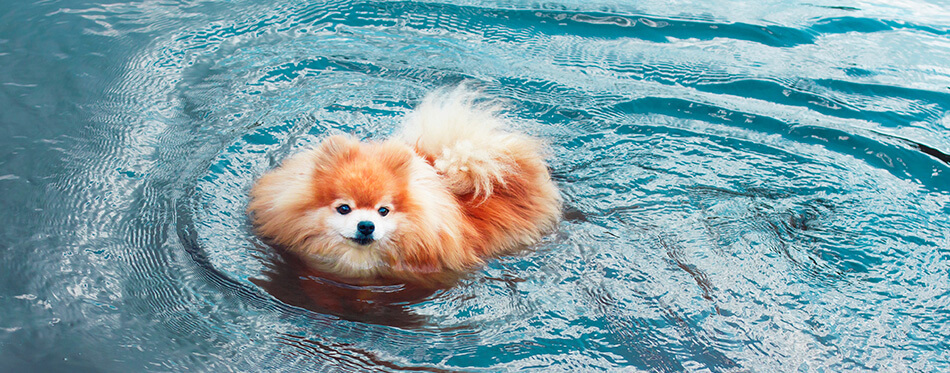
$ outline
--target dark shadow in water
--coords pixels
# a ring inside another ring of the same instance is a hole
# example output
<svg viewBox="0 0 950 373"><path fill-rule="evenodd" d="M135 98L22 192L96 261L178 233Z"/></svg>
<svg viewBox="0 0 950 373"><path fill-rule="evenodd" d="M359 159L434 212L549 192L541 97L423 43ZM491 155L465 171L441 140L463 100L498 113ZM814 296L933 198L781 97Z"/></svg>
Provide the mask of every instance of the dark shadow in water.
<svg viewBox="0 0 950 373"><path fill-rule="evenodd" d="M437 288L379 280L369 284L356 284L328 273L320 272L309 267L297 256L279 248L263 273L264 278L254 278L248 279L263 289L283 303L320 313L333 315L347 320L405 328L423 327L427 319L411 312L407 307L424 300L443 288Z"/></svg>

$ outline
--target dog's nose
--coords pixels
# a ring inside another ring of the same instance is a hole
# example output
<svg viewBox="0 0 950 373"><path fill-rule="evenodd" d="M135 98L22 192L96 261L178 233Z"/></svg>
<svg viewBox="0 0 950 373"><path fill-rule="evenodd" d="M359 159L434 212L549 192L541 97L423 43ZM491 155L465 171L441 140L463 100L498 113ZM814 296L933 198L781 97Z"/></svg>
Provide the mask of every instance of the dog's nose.
<svg viewBox="0 0 950 373"><path fill-rule="evenodd" d="M374 223L370 221L362 221L357 224L357 228L358 232L366 236L368 236L372 234L375 228Z"/></svg>

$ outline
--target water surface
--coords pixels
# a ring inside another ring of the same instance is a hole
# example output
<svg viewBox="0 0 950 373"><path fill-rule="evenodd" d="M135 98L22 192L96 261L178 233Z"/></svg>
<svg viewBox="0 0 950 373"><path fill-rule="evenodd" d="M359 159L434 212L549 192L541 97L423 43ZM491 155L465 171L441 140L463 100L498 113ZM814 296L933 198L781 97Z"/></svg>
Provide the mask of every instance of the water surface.
<svg viewBox="0 0 950 373"><path fill-rule="evenodd" d="M709 4L609 1L582 2L154 1L102 3L68 0L0 3L0 220L0 365L11 371L330 371L334 370L429 371L590 370L707 371L947 371L950 367L950 115L950 10L942 3L853 1L753 3L725 0ZM244 212L249 187L257 176L329 133L348 133L367 139L387 138L427 91L468 81L511 104L507 114L519 130L544 139L550 144L550 167L566 202L560 228L531 251L493 261L452 288L399 307L407 323L375 318L355 320L301 306L265 289L279 261L274 250L253 235Z"/></svg>

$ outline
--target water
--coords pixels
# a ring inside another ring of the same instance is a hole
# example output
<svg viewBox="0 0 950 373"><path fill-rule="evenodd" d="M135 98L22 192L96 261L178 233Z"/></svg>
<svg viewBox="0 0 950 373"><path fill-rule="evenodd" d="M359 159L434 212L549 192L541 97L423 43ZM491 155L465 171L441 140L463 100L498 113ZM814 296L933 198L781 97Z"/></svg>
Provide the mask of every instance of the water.
<svg viewBox="0 0 950 373"><path fill-rule="evenodd" d="M99 4L66 0L0 3L0 253L0 366L6 371L324 371L341 370L556 371L629 369L655 371L950 371L950 57L950 11L944 3L919 1L719 2L371 2L149 1ZM351 133L362 138L386 138L402 117L430 89L469 80L508 102L519 129L550 142L552 171L567 203L560 228L532 251L493 261L455 287L399 307L389 319L354 320L311 310L265 289L278 263L273 250L252 235L244 211L252 180L290 154L315 143L327 132Z"/></svg>

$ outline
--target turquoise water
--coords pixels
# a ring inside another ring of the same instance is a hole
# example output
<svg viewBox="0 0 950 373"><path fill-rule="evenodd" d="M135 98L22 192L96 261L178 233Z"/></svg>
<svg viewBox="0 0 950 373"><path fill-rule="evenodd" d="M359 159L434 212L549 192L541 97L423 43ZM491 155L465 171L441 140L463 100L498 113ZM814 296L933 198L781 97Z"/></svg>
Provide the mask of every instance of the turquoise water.
<svg viewBox="0 0 950 373"><path fill-rule="evenodd" d="M627 369L653 371L950 371L950 10L945 3L920 1L642 2L621 1L373 2L154 1L98 3L68 0L0 3L0 244L0 371L587 371ZM566 202L560 229L531 251L493 261L452 288L417 301L386 306L364 318L323 312L295 299L275 251L252 235L244 210L253 179L332 130L371 139L386 138L427 91L467 80L509 103L517 128L550 143L550 167Z"/></svg>

